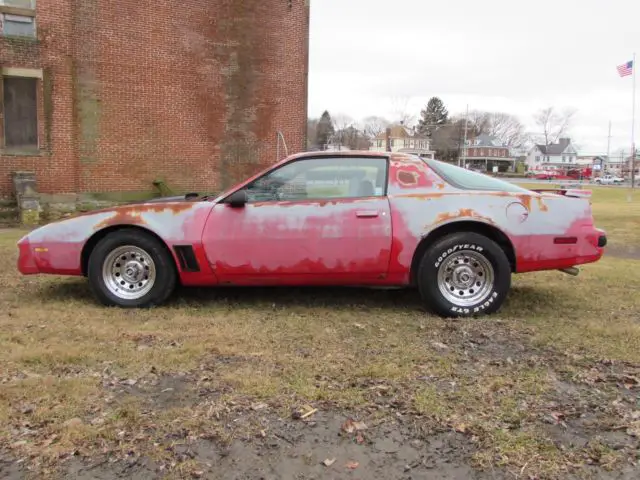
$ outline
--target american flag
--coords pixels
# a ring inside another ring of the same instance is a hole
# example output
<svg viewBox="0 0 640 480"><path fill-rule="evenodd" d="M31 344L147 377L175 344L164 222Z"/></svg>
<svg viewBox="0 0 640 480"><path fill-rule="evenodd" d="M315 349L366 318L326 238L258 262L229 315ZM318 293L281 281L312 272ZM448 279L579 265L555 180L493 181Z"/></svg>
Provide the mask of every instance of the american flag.
<svg viewBox="0 0 640 480"><path fill-rule="evenodd" d="M618 66L617 70L621 78L622 77L627 76L632 74L633 65L633 61L630 61Z"/></svg>

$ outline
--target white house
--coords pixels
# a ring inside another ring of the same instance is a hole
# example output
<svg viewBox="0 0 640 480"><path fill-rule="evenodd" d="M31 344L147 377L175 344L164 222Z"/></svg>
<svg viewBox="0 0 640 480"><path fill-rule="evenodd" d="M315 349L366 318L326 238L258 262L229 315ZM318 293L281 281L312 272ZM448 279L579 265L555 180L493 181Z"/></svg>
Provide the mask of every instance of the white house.
<svg viewBox="0 0 640 480"><path fill-rule="evenodd" d="M392 125L378 135L372 140L371 151L385 152L386 151L408 153L424 157L434 158L435 152L430 149L430 142L428 138L416 132L415 128L409 128L402 124L396 125Z"/></svg>
<svg viewBox="0 0 640 480"><path fill-rule="evenodd" d="M578 155L576 150L571 143L570 138L560 138L557 144L542 145L536 144L529 153L526 159L528 170L549 170L563 168L575 168L578 163L577 161Z"/></svg>

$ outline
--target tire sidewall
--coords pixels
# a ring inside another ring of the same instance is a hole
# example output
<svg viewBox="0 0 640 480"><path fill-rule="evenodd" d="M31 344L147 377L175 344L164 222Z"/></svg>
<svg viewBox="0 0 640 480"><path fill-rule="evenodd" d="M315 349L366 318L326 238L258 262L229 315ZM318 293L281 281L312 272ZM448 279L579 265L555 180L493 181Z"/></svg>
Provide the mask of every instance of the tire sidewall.
<svg viewBox="0 0 640 480"><path fill-rule="evenodd" d="M92 290L100 302L106 305L128 308L152 307L164 302L174 289L176 282L176 272L175 265L164 245L150 235L140 232L129 230L119 230L109 234L98 243L90 255L88 267L88 278ZM137 299L123 299L113 294L104 283L102 272L104 261L111 251L123 245L131 245L143 249L152 259L155 264L156 278L153 286L148 293Z"/></svg>
<svg viewBox="0 0 640 480"><path fill-rule="evenodd" d="M469 317L494 313L500 309L510 288L511 282L511 267L503 250L492 240L482 235L471 233L455 233L447 236L435 242L427 251L423 258L420 266L418 284L421 295L432 309L440 315L447 317ZM438 271L443 262L451 255L464 250L472 251L485 257L492 265L494 272L494 281L492 290L482 301L470 306L458 306L446 299L440 290L438 283Z"/></svg>

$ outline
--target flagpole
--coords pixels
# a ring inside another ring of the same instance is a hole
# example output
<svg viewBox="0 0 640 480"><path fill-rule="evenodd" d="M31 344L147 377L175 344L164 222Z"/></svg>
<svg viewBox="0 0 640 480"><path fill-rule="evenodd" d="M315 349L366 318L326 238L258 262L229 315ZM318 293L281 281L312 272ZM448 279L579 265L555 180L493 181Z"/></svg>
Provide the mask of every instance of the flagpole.
<svg viewBox="0 0 640 480"><path fill-rule="evenodd" d="M635 188L635 159L636 155L635 144L635 117L636 95L636 56L635 51L633 55L632 68L633 82L632 121L632 131L631 166L631 185L632 189Z"/></svg>

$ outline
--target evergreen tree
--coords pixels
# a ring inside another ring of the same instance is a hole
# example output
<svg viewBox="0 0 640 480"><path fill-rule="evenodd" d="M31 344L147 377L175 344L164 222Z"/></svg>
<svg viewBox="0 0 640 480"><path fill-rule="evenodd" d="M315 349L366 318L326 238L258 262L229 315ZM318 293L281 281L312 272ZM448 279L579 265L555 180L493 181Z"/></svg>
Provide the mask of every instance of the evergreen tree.
<svg viewBox="0 0 640 480"><path fill-rule="evenodd" d="M439 97L432 97L428 102L426 108L421 111L421 117L418 124L418 130L420 133L431 137L433 133L441 126L447 124L449 114L442 101Z"/></svg>
<svg viewBox="0 0 640 480"><path fill-rule="evenodd" d="M325 110L319 120L316 127L316 140L320 149L324 150L325 146L329 143L335 132L332 119L328 111Z"/></svg>

